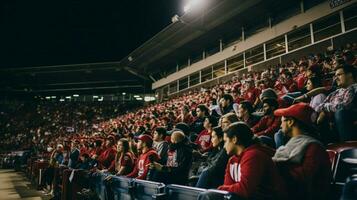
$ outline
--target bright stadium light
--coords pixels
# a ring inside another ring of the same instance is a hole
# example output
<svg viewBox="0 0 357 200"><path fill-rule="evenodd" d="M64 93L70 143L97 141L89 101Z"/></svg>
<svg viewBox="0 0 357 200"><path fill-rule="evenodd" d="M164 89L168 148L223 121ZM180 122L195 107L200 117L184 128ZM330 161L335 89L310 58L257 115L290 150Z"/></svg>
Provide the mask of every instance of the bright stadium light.
<svg viewBox="0 0 357 200"><path fill-rule="evenodd" d="M126 95L125 91L124 93L123 91L122 95Z"/></svg>
<svg viewBox="0 0 357 200"><path fill-rule="evenodd" d="M51 96L52 99L55 99L57 97L55 96Z"/></svg>
<svg viewBox="0 0 357 200"><path fill-rule="evenodd" d="M65 101L65 99L61 99L58 101L63 102Z"/></svg>
<svg viewBox="0 0 357 200"><path fill-rule="evenodd" d="M145 103L146 102L154 101L155 99L155 97L145 96L144 99Z"/></svg>
<svg viewBox="0 0 357 200"><path fill-rule="evenodd" d="M52 98L50 96L46 96L45 99L49 99L48 100Z"/></svg>
<svg viewBox="0 0 357 200"><path fill-rule="evenodd" d="M202 0L190 0L184 7L184 12L186 13L192 9L192 8L197 6L201 4L202 2Z"/></svg>
<svg viewBox="0 0 357 200"><path fill-rule="evenodd" d="M98 96L93 96L93 98L98 98Z"/></svg>
<svg viewBox="0 0 357 200"><path fill-rule="evenodd" d="M79 97L79 95L77 94L73 94L73 97Z"/></svg>
<svg viewBox="0 0 357 200"><path fill-rule="evenodd" d="M140 98L140 96L139 95L135 95L132 97L136 98Z"/></svg>
<svg viewBox="0 0 357 200"><path fill-rule="evenodd" d="M64 98L68 99L71 99L71 96L67 96Z"/></svg>

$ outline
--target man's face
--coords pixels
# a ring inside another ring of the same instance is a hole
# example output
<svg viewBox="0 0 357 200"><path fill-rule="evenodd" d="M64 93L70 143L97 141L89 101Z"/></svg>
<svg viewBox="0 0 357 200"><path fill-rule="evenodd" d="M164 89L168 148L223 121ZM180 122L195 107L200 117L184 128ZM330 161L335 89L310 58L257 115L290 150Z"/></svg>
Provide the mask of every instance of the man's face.
<svg viewBox="0 0 357 200"><path fill-rule="evenodd" d="M205 129L211 128L211 125L207 117L204 121L204 125L203 123L204 128L207 128Z"/></svg>
<svg viewBox="0 0 357 200"><path fill-rule="evenodd" d="M138 150L142 150L144 146L144 143L140 140L138 140L137 144L137 148Z"/></svg>
<svg viewBox="0 0 357 200"><path fill-rule="evenodd" d="M272 113L272 109L270 105L266 103L264 103L263 106L264 115L270 115Z"/></svg>
<svg viewBox="0 0 357 200"><path fill-rule="evenodd" d="M160 136L156 130L153 134L153 140L156 141L160 141Z"/></svg>
<svg viewBox="0 0 357 200"><path fill-rule="evenodd" d="M222 98L221 101L221 106L225 108L226 107L229 105L229 101L225 100L227 99Z"/></svg>
<svg viewBox="0 0 357 200"><path fill-rule="evenodd" d="M196 109L197 117L201 117L200 118L204 116L204 113L198 108Z"/></svg>
<svg viewBox="0 0 357 200"><path fill-rule="evenodd" d="M283 117L281 119L281 127L282 131L284 134L285 135L289 137L293 136L292 135L291 119Z"/></svg>
<svg viewBox="0 0 357 200"><path fill-rule="evenodd" d="M235 138L231 138L227 137L226 133L224 133L225 138L225 142L224 147L228 155L231 155L229 156L236 154L236 147L235 142L236 138L234 137Z"/></svg>
<svg viewBox="0 0 357 200"><path fill-rule="evenodd" d="M247 111L243 108L241 104L240 104L238 108L238 117L241 118L242 118L246 115Z"/></svg>
<svg viewBox="0 0 357 200"><path fill-rule="evenodd" d="M345 74L343 69L338 69L338 71L337 69L335 73L336 81L337 85L340 87L345 87L346 85L346 74Z"/></svg>

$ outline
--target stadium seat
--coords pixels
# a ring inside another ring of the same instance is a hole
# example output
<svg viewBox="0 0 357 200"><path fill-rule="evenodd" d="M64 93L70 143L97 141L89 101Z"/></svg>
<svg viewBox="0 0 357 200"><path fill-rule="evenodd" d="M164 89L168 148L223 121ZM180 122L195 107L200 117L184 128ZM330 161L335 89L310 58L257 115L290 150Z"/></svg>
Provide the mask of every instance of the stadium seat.
<svg viewBox="0 0 357 200"><path fill-rule="evenodd" d="M342 195L340 199L343 200L353 200L357 199L357 174L355 174L351 176L347 179L345 186L344 186Z"/></svg>
<svg viewBox="0 0 357 200"><path fill-rule="evenodd" d="M75 170L74 174L72 174L73 169L65 169L63 172L62 187L61 200L67 200L78 199L78 192L79 192L83 189L85 185L83 182L83 177L85 176L86 172L83 170Z"/></svg>
<svg viewBox="0 0 357 200"><path fill-rule="evenodd" d="M118 177L116 176L112 178L109 185L112 192L113 192L114 200L130 200L132 199L133 181L132 179L123 177Z"/></svg>
<svg viewBox="0 0 357 200"><path fill-rule="evenodd" d="M160 199L160 196L164 196L162 194L164 193L165 185L162 183L148 181L136 179L134 179L133 184L134 184L133 197L134 199L139 200L150 200L154 198L156 199Z"/></svg>
<svg viewBox="0 0 357 200"><path fill-rule="evenodd" d="M200 193L207 191L206 189L191 187L173 184L171 185L166 186L165 191L165 199L170 200L196 200L198 197Z"/></svg>
<svg viewBox="0 0 357 200"><path fill-rule="evenodd" d="M352 148L350 149L346 149L340 152L337 158L336 166L334 171L333 178L335 184L344 184L347 177L348 177L352 174L355 174L357 171L357 148Z"/></svg>

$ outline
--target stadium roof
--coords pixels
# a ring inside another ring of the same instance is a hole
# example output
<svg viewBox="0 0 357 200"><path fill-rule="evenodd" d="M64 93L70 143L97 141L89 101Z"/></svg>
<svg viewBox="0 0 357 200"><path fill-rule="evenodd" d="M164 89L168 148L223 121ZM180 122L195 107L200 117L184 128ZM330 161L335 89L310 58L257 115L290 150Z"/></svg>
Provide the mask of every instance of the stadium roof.
<svg viewBox="0 0 357 200"><path fill-rule="evenodd" d="M202 52L208 45L218 43L219 38L223 38L233 33L240 33L242 27L248 27L267 19L268 16L273 17L283 12L293 5L301 3L297 0L286 1L280 0L211 0L199 8L193 9L165 28L121 60L117 62L93 63L87 64L65 65L15 68L0 69L0 90L2 93L15 94L59 94L86 93L92 94L97 92L106 93L121 92L142 93L146 93L151 90L151 84L154 80L153 75L166 69L162 67L176 65L177 60L187 58L193 53Z"/></svg>

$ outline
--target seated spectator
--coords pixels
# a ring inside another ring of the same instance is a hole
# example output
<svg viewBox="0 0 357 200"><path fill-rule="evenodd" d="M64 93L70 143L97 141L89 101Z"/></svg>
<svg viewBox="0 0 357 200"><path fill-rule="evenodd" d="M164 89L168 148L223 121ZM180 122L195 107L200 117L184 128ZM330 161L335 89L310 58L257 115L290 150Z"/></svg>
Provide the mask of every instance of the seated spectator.
<svg viewBox="0 0 357 200"><path fill-rule="evenodd" d="M246 90L243 95L243 98L248 101L252 104L253 108L257 108L256 107L259 102L259 96L261 92L259 89L255 87L254 83L254 79L250 78L248 78L245 84Z"/></svg>
<svg viewBox="0 0 357 200"><path fill-rule="evenodd" d="M126 177L131 178L133 178L145 180L147 179L147 175L149 170L148 165L149 164L153 161L159 161L159 156L156 151L152 148L153 142L153 140L151 136L144 134L142 135L141 135L137 138L138 142L137 144L137 148L141 153L138 159L132 172L127 175L126 176Z"/></svg>
<svg viewBox="0 0 357 200"><path fill-rule="evenodd" d="M193 123L194 119L190 112L190 110L189 106L185 105L186 106L183 106L181 110L181 114L179 116L177 120L178 122L182 122L190 125L191 124Z"/></svg>
<svg viewBox="0 0 357 200"><path fill-rule="evenodd" d="M274 116L274 110L278 109L278 104L276 100L274 99L265 99L263 102L263 107L264 115L256 125L252 127L252 132L257 136L266 136L272 138L275 133L279 130L280 124L281 122L279 117Z"/></svg>
<svg viewBox="0 0 357 200"><path fill-rule="evenodd" d="M239 120L236 114L234 113L229 113L225 115L220 118L220 125L222 129L223 130L224 130L231 124L235 122L238 122Z"/></svg>
<svg viewBox="0 0 357 200"><path fill-rule="evenodd" d="M135 164L135 156L130 150L129 143L127 139L123 138L117 141L117 153L114 161L113 162L115 166L115 171L117 176L121 176L126 175L133 171Z"/></svg>
<svg viewBox="0 0 357 200"><path fill-rule="evenodd" d="M313 96L311 96L310 104L309 105L316 111L317 111L317 107L326 99L326 95L324 93L320 93ZM318 77L312 77L307 80L306 87L307 91L310 91L314 89L322 86L321 79Z"/></svg>
<svg viewBox="0 0 357 200"><path fill-rule="evenodd" d="M164 165L162 165L156 161L151 162L145 165L155 170L155 181L162 182L166 184L178 184L185 185L188 180L189 171L192 163L192 149L186 142L184 133L180 131L173 131L171 138L171 143L169 147L167 163Z"/></svg>
<svg viewBox="0 0 357 200"><path fill-rule="evenodd" d="M167 160L167 153L168 147L169 145L167 141L165 141L166 135L167 130L163 127L157 127L154 132L153 137L153 147L156 151L160 157L160 163L164 164Z"/></svg>
<svg viewBox="0 0 357 200"><path fill-rule="evenodd" d="M238 118L242 121L246 123L249 127L253 127L254 125L258 123L259 119L257 116L252 114L254 110L253 109L252 104L248 101L243 101L239 104L238 113Z"/></svg>
<svg viewBox="0 0 357 200"><path fill-rule="evenodd" d="M221 127L216 127L212 129L211 138L213 149L208 155L207 160L201 164L198 171L199 177L196 187L205 188L217 188L218 186L223 184L225 167L227 164L228 156L224 148L223 132Z"/></svg>
<svg viewBox="0 0 357 200"><path fill-rule="evenodd" d="M281 174L286 181L290 198L295 199L328 199L328 194L331 175L331 169L328 155L325 149L319 141L310 136L314 131L312 126L313 122L311 118L313 115L314 111L308 104L302 103L298 103L284 109L278 109L273 113L277 116L282 117L282 122L281 127L284 134L291 138L285 146L278 148L273 158L276 163Z"/></svg>
<svg viewBox="0 0 357 200"><path fill-rule="evenodd" d="M71 143L71 149L69 157L68 167L71 168L76 168L76 167L78 164L80 153L80 149L79 151L80 146L80 142L77 140L76 140Z"/></svg>
<svg viewBox="0 0 357 200"><path fill-rule="evenodd" d="M206 105L200 104L202 105L198 105L196 111L196 117L195 121L191 124L191 131L197 134L201 132L204 128L203 125L205 118L206 117L210 115L208 107Z"/></svg>
<svg viewBox="0 0 357 200"><path fill-rule="evenodd" d="M261 145L258 139L254 137L254 135L249 127L243 122L237 122L232 124L226 129L224 134L226 135L225 147L227 154L231 156L228 162L225 173L224 184L218 187L219 190L224 190L235 194L233 199L279 199L284 196L284 184L271 158L274 153L273 150ZM200 195L198 199L217 199L214 193L207 192Z"/></svg>
<svg viewBox="0 0 357 200"><path fill-rule="evenodd" d="M220 100L220 106L221 110L219 114L219 116L224 115L230 113L235 113L235 109L237 106L236 102L235 104L233 98L230 94L224 94Z"/></svg>
<svg viewBox="0 0 357 200"><path fill-rule="evenodd" d="M357 134L355 134L355 122L357 121L356 104L356 98L355 98L357 91L356 74L356 68L351 65L344 64L337 67L335 74L337 84L339 88L327 96L323 103L319 105L316 109L319 113L319 116L317 122L319 125L325 118L327 113L333 113L336 125L339 135L341 141L357 140Z"/></svg>
<svg viewBox="0 0 357 200"><path fill-rule="evenodd" d="M105 148L96 160L98 161L98 168L103 172L114 172L115 169L112 163L115 160L116 150L114 146L115 142L115 140L113 136L108 136L106 139Z"/></svg>
<svg viewBox="0 0 357 200"><path fill-rule="evenodd" d="M205 118L204 124L204 128L205 128L197 137L195 141L195 144L197 145L199 153L204 153L209 151L212 149L211 136L212 131L213 127L217 126L217 119L211 116L209 116Z"/></svg>

